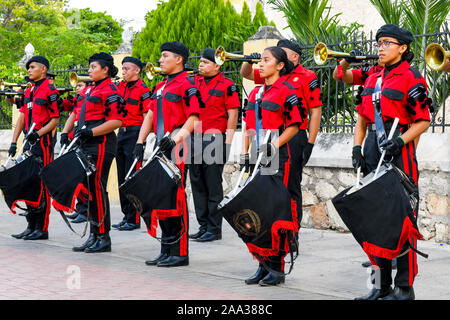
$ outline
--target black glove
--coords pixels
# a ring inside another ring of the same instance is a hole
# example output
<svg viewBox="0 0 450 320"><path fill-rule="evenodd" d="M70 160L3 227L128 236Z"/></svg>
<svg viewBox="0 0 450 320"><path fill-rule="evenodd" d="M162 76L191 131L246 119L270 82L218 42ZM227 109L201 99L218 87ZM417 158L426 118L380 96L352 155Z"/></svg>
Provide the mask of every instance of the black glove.
<svg viewBox="0 0 450 320"><path fill-rule="evenodd" d="M277 151L275 147L272 143L268 143L260 146L260 150L258 151L262 152L261 165L265 167L267 167L270 163L275 157L276 155L276 151Z"/></svg>
<svg viewBox="0 0 450 320"><path fill-rule="evenodd" d="M404 140L399 136L396 138L382 142L380 145L381 148L385 149L386 153L386 155L391 156L396 156L400 154L402 148L405 144Z"/></svg>
<svg viewBox="0 0 450 320"><path fill-rule="evenodd" d="M68 133L61 133L60 138L60 144L61 148L70 144L70 141L68 137Z"/></svg>
<svg viewBox="0 0 450 320"><path fill-rule="evenodd" d="M239 163L240 167L240 171L242 171L245 167L245 172L249 172L250 170L250 161L249 154L247 153L245 154L240 154L240 159Z"/></svg>
<svg viewBox="0 0 450 320"><path fill-rule="evenodd" d="M134 148L133 153L133 157L136 158L140 163L143 159L144 153L144 145L141 143L137 143Z"/></svg>
<svg viewBox="0 0 450 320"><path fill-rule="evenodd" d="M8 151L8 153L10 157L14 157L17 151L17 144L15 143L11 143L10 147Z"/></svg>
<svg viewBox="0 0 450 320"><path fill-rule="evenodd" d="M160 150L163 152L171 152L173 148L174 148L176 144L175 142L171 137L167 136L162 138L159 144Z"/></svg>
<svg viewBox="0 0 450 320"><path fill-rule="evenodd" d="M354 168L354 172L356 173L358 168L361 167L361 170L364 171L366 167L366 165L365 160L362 154L362 147L359 145L357 145L353 147L352 154L352 164Z"/></svg>
<svg viewBox="0 0 450 320"><path fill-rule="evenodd" d="M40 137L38 133L36 132L38 131L34 131L30 133L29 133L26 138L29 143L34 143L39 140Z"/></svg>
<svg viewBox="0 0 450 320"><path fill-rule="evenodd" d="M85 128L81 128L83 129L78 130L75 135L75 138L79 138L79 140L83 142L88 140L93 137L93 133L92 129Z"/></svg>
<svg viewBox="0 0 450 320"><path fill-rule="evenodd" d="M303 149L303 156L302 167L304 167L309 160L310 157L314 146L315 145L308 142L306 146Z"/></svg>
<svg viewBox="0 0 450 320"><path fill-rule="evenodd" d="M261 55L262 54L254 52L256 53L252 53L249 55L248 56L250 59L246 61L251 64L257 63L257 62L250 60L252 59L259 60L261 59Z"/></svg>
<svg viewBox="0 0 450 320"><path fill-rule="evenodd" d="M364 56L365 54L361 51L357 49L354 49L349 52L350 56L351 57L345 57L344 60L345 60L349 63L355 63L359 62L359 60L354 58L356 56Z"/></svg>
<svg viewBox="0 0 450 320"><path fill-rule="evenodd" d="M231 149L231 144L227 143L225 143L225 147L223 155L223 164L226 164L229 158L230 153Z"/></svg>

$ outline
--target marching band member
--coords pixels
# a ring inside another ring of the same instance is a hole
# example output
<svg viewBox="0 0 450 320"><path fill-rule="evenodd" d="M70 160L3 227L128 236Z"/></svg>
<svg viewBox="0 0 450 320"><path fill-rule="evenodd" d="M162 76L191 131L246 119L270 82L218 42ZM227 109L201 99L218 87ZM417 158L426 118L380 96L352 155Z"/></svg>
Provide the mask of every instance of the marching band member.
<svg viewBox="0 0 450 320"><path fill-rule="evenodd" d="M16 144L22 130L28 139L23 151L30 150L32 154L41 159L44 166L48 164L53 158L52 132L56 127L59 121L59 111L57 106L58 92L54 86L50 84L46 75L49 68L49 62L44 56L33 56L26 64L29 78L32 84L25 92L25 94L20 101L16 101L20 109L20 114L16 124L10 149L9 150L9 155L14 156L18 150ZM41 200L39 204L33 206L27 203L28 213L26 217L28 224L26 229L21 234L13 234L12 236L18 239L31 240L48 239L49 216L51 208L50 196L44 186ZM33 123L35 124L34 130L30 132L30 128Z"/></svg>
<svg viewBox="0 0 450 320"><path fill-rule="evenodd" d="M299 127L303 121L298 106L298 101L295 88L287 82L285 76L293 70L294 66L288 59L285 51L279 47L269 47L264 50L258 71L261 78L265 79L264 87L257 87L251 92L245 119L249 129L247 134L251 134L251 129L256 130L255 135L259 135L257 122L260 122L262 129L275 131L280 130L280 135L269 143L260 145L259 149L263 154L262 164L268 166L274 158L275 153L279 153L279 169L276 174L283 182L294 200L294 196L296 185L295 180L298 176L299 167L289 165L292 147L289 143L299 131ZM284 275L276 274L267 269L261 263L256 273L245 281L248 285L258 283L263 286L276 285L284 282ZM284 258L287 253L285 249L286 234L280 236L280 253L276 256L270 256L268 260L268 267L275 271L280 273L284 271ZM298 225L298 219L294 219L294 223ZM258 113L254 110L258 104Z"/></svg>
<svg viewBox="0 0 450 320"><path fill-rule="evenodd" d="M150 100L151 92L139 75L143 67L143 63L139 59L132 57L125 57L122 62L122 69L123 79L118 86L119 93L124 100L125 113L126 113L119 131L117 143L116 160L119 187L124 181L126 175L134 161L133 152L143 120L146 114ZM123 219L120 223L111 225L121 231L128 231L140 228L140 217L136 209L128 199L124 195L119 193L121 209L124 215Z"/></svg>
<svg viewBox="0 0 450 320"><path fill-rule="evenodd" d="M294 70L285 76L285 81L295 88L299 102L299 110L304 121L300 125L298 134L289 142L291 146L291 165L296 167L295 173L299 175L291 182L296 184L296 187L292 189L293 198L297 201L297 213L299 226L302 218L302 195L301 191L302 171L309 159L311 155L313 148L320 126L322 107L320 86L316 74L312 71L303 67L300 63L301 49L299 45L292 41L283 39L276 44L286 52L288 58L294 65ZM253 69L250 62L244 62L240 72L243 77L253 81L257 84L264 84L264 80L261 76L258 68ZM245 162L249 155L244 155L240 161ZM249 56L257 58L259 55L254 53ZM305 132L308 128L309 135Z"/></svg>
<svg viewBox="0 0 450 320"><path fill-rule="evenodd" d="M222 217L216 208L223 197L222 176L223 169L228 157L238 117L238 109L240 105L239 97L236 86L230 79L224 77L214 59L215 49L208 48L203 51L199 66L200 75L195 77L196 83L199 89L203 103L200 108L199 123L194 130L194 140L193 147L201 149L202 158L197 160L195 150L190 167L190 178L197 220L200 226L198 232L188 237L199 242L213 241L221 238ZM212 145L216 146L213 162L204 159L204 152ZM217 157L217 153L222 149L223 157ZM196 145L197 139L202 146Z"/></svg>
<svg viewBox="0 0 450 320"><path fill-rule="evenodd" d="M200 112L199 99L199 92L194 80L190 78L185 70L185 65L189 56L189 50L183 43L176 41L162 43L160 49L161 53L160 64L163 73L167 75L166 79L157 84L150 102L148 113L144 120L134 152L135 159L142 160L144 152L144 143L152 128L156 135L156 145L159 145L160 149L169 159L173 159L171 155L173 148L176 154L182 144L186 153L186 146L185 141L193 131L195 122L198 121L198 116ZM188 249L188 213L185 192L185 170L184 162L176 163L182 172L182 181L179 188L183 204L176 207L177 216L170 216L160 221L163 240L172 239L170 243L162 241L160 254L152 260L145 261L147 265L156 265L160 267L168 267L185 266L189 264ZM151 216L142 216L151 235ZM167 131L172 136L164 136Z"/></svg>
<svg viewBox="0 0 450 320"><path fill-rule="evenodd" d="M84 89L81 94L81 98L68 119L63 133L68 133L74 129L74 137L79 139L81 148L88 156L96 167L96 172L88 177L88 184L91 198L88 202L88 216L90 224L90 235L86 242L77 247L73 247L73 251L91 253L111 251L111 240L109 235L110 227L110 211L108 195L106 190L108 177L111 164L115 155L117 140L114 130L121 126L124 112L121 106L121 98L115 84L112 83L111 78L116 76L118 70L114 65L114 61L111 55L101 52L89 57L89 75L94 84Z"/></svg>
<svg viewBox="0 0 450 320"><path fill-rule="evenodd" d="M413 55L410 49L410 43L414 40L411 32L392 24L388 24L381 27L377 32L376 37L380 60L385 66L379 73L375 73L369 76L365 83L362 95L362 102L357 108L359 114L355 128L352 160L355 171L359 166L365 175L375 169L381 156L378 146L376 131L374 127L374 108L372 100L372 94L381 76L381 98L380 102L385 130L389 131L394 119L398 116L400 130L397 129L398 135L380 145L386 152L387 157L391 157L394 164L412 178L417 185L419 174L417 164L415 139L429 127L430 121L429 107L431 102L427 95L427 88L425 80L417 70L409 65L408 61L412 60ZM376 263L380 270L381 288L374 287L368 295L357 299L370 300L381 299L415 299L413 284L417 271L417 256L415 250L409 250L407 254L397 257L397 273L395 277L395 289L391 289L392 279L391 275L392 261L387 259L376 257ZM365 142L363 155L361 146L368 128L368 134ZM416 238L409 239L412 248L416 248Z"/></svg>

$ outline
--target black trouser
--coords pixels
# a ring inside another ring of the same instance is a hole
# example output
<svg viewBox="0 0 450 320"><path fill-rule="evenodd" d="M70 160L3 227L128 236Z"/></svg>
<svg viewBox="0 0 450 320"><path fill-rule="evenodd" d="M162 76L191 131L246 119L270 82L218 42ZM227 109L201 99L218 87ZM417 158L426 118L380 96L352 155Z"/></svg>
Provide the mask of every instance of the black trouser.
<svg viewBox="0 0 450 320"><path fill-rule="evenodd" d="M417 255L413 250L409 250L406 254L397 257L397 272L395 278L395 286L412 286L417 272ZM416 158L414 142L412 141L403 147L400 155L395 157L391 162L414 179L417 185L419 175ZM381 156L378 148L376 134L375 130L369 129L367 137L364 146L364 156L367 168L363 173L366 175L376 169L379 160ZM378 257L375 257L377 265L380 269L380 285L384 286L388 286L392 284L392 260ZM412 247L417 248L416 240L412 238L409 241ZM394 137L399 135L407 129L403 127L402 131L396 130ZM387 133L390 129L390 123L384 125ZM407 242L403 248L403 252L409 247Z"/></svg>
<svg viewBox="0 0 450 320"><path fill-rule="evenodd" d="M119 187L125 180L125 178L134 161L133 152L135 146L139 135L140 126L136 126L134 127L130 127L120 128L117 140L116 163L117 167L118 183ZM140 224L140 218L136 209L130 201L119 191L121 209L124 215L124 219L127 223Z"/></svg>
<svg viewBox="0 0 450 320"><path fill-rule="evenodd" d="M92 162L96 167L96 172L88 177L88 183L89 190L92 198L88 203L88 218L90 222L90 228L91 232L98 235L110 232L111 219L110 214L110 205L107 190L107 184L110 168L114 157L114 153L116 149L117 139L115 133L113 132L103 136L94 137L82 144L82 149L88 156Z"/></svg>
<svg viewBox="0 0 450 320"><path fill-rule="evenodd" d="M217 209L218 205L223 198L222 175L224 166L222 157L218 163L207 164L202 158L202 163L197 164L193 162L189 167L190 171L190 179L196 215L201 231L207 231L216 234L220 234L222 229L222 216ZM206 148L213 143L217 135L213 137L202 139L202 154ZM222 151L225 152L225 144L224 135L219 134L221 141Z"/></svg>
<svg viewBox="0 0 450 320"><path fill-rule="evenodd" d="M46 188L43 183L42 186L43 188L41 200L38 207L34 207L27 205L27 209L28 213L26 217L28 224L27 228L33 230L48 231L49 221L49 217L51 209L51 198ZM42 160L42 165L44 166L50 163L53 159L53 151L52 136L51 131L41 137L35 144L31 145L27 142L24 147L24 152L31 149L32 154L38 157Z"/></svg>

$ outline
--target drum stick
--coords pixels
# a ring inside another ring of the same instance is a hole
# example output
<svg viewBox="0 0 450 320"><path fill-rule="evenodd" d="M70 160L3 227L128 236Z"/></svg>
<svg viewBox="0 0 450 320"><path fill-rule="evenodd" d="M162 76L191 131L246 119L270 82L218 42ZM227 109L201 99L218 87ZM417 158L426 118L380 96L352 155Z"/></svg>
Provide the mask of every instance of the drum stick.
<svg viewBox="0 0 450 320"><path fill-rule="evenodd" d="M255 165L255 168L249 181L251 181L254 177L256 174L258 168L262 160L262 157L263 155L261 151L258 156L257 161ZM264 138L263 144L267 144L270 137L270 135L271 131L269 130L268 129Z"/></svg>
<svg viewBox="0 0 450 320"><path fill-rule="evenodd" d="M138 160L136 157L132 164L125 178L126 181L131 174L133 170L133 169L136 165L138 161Z"/></svg>
<svg viewBox="0 0 450 320"><path fill-rule="evenodd" d="M386 150L383 150L381 157L379 161L373 178L372 179L373 182L376 178L380 168L385 156L386 152ZM394 133L399 121L399 118L395 118L387 139L388 140L392 139Z"/></svg>
<svg viewBox="0 0 450 320"><path fill-rule="evenodd" d="M161 147L157 146L152 153L149 158L141 168L145 167L154 157L156 155L160 148ZM166 132L164 136L165 137L169 136L171 134L168 132Z"/></svg>
<svg viewBox="0 0 450 320"><path fill-rule="evenodd" d="M66 149L62 150L60 153L60 155L62 155L68 152L76 142L78 139L78 137L75 137Z"/></svg>
<svg viewBox="0 0 450 320"><path fill-rule="evenodd" d="M360 177L361 171L361 167L358 167L357 172L356 183L355 187L358 188L360 183Z"/></svg>
<svg viewBox="0 0 450 320"><path fill-rule="evenodd" d="M21 154L26 143L28 139L26 137L18 153L17 154L16 158ZM7 160L4 165L6 167L10 160L12 160L12 159L11 155ZM28 130L29 132L33 130L35 126L35 123L32 123L32 124L29 130Z"/></svg>

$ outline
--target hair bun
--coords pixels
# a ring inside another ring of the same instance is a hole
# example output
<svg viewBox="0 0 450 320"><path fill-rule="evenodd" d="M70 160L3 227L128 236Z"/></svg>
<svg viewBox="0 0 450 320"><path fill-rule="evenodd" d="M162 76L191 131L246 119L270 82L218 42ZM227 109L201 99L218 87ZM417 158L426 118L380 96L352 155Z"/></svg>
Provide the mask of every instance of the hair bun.
<svg viewBox="0 0 450 320"><path fill-rule="evenodd" d="M110 73L111 77L115 77L118 73L119 70L118 69L115 65L112 65L110 68Z"/></svg>

